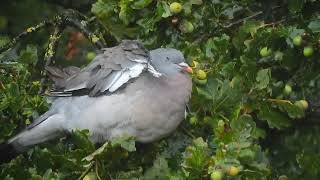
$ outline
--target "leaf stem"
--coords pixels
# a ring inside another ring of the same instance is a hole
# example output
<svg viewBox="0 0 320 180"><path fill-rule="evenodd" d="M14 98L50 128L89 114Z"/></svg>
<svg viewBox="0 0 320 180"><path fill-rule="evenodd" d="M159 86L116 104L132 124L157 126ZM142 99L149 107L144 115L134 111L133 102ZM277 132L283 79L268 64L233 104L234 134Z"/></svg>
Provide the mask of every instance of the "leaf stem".
<svg viewBox="0 0 320 180"><path fill-rule="evenodd" d="M283 103L287 103L292 104L292 102L288 100L276 99L271 99L273 98L267 100L270 102Z"/></svg>
<svg viewBox="0 0 320 180"><path fill-rule="evenodd" d="M89 172L92 168L94 164L92 161L89 166L87 168L81 175L77 180L82 180Z"/></svg>
<svg viewBox="0 0 320 180"><path fill-rule="evenodd" d="M102 180L99 175L98 170L98 161L96 158L95 163L95 172L98 179L98 180Z"/></svg>

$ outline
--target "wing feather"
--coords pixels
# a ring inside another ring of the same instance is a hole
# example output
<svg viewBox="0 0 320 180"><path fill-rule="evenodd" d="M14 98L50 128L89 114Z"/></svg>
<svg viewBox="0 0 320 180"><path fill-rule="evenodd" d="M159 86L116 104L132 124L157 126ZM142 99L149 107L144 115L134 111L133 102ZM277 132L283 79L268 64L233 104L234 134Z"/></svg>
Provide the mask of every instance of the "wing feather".
<svg viewBox="0 0 320 180"><path fill-rule="evenodd" d="M109 89L110 92L114 92L115 91L124 84L128 82L130 79L138 77L142 72L145 68L146 67L142 64L136 64L130 68L123 71L123 72L119 78L115 83L113 83Z"/></svg>
<svg viewBox="0 0 320 180"><path fill-rule="evenodd" d="M145 71L149 71L157 77L160 73L156 72L155 68L150 68L149 53L139 41L125 40L120 45L110 48L103 49L103 53L99 54L89 65L81 70L74 68L68 69L68 71L63 71L64 75L60 75L62 71L56 70L58 69L51 70L55 78L59 78L59 88L55 89L56 90L49 95L56 96L66 96L84 94L78 93L83 91L86 94L90 96L98 96L107 92L111 93L116 91L130 80L139 77L139 75Z"/></svg>

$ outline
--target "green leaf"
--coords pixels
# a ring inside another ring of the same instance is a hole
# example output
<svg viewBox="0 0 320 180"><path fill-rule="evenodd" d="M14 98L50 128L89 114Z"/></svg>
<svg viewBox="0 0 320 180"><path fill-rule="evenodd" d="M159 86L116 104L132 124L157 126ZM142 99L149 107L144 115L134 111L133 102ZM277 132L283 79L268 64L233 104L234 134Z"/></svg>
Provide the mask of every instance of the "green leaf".
<svg viewBox="0 0 320 180"><path fill-rule="evenodd" d="M260 108L259 114L258 115L260 119L265 120L266 120L269 126L269 127L274 128L281 129L287 127L288 127L291 125L290 120L287 116L282 113L277 111L269 106L265 104L263 104Z"/></svg>
<svg viewBox="0 0 320 180"><path fill-rule="evenodd" d="M236 62L229 62L225 64L224 65L222 69L221 68L220 74L224 76L225 77L231 77L234 73L234 69L236 65Z"/></svg>
<svg viewBox="0 0 320 180"><path fill-rule="evenodd" d="M37 47L33 45L28 45L25 49L20 52L18 61L22 63L34 65L37 63L38 59L37 51Z"/></svg>
<svg viewBox="0 0 320 180"><path fill-rule="evenodd" d="M256 154L255 152L250 149L244 149L240 151L239 156L240 160L243 161L244 161L248 163L252 162L255 158Z"/></svg>
<svg viewBox="0 0 320 180"><path fill-rule="evenodd" d="M87 150L89 152L93 151L95 148L93 143L88 139L89 131L90 130L76 130L76 131L72 133L72 139L77 147L83 149Z"/></svg>
<svg viewBox="0 0 320 180"><path fill-rule="evenodd" d="M317 20L311 21L308 26L308 27L313 33L317 33L320 32L320 21L318 18Z"/></svg>
<svg viewBox="0 0 320 180"><path fill-rule="evenodd" d="M273 105L274 104L283 112L289 113L288 114L289 117L295 119L302 118L306 115L305 114L304 110L295 105L290 102L286 101L275 101L277 100L273 101Z"/></svg>
<svg viewBox="0 0 320 180"><path fill-rule="evenodd" d="M210 78L205 86L201 87L196 87L197 93L202 96L203 96L207 99L213 99L213 97L217 95L218 91L217 93L219 86L218 81L214 79Z"/></svg>
<svg viewBox="0 0 320 180"><path fill-rule="evenodd" d="M134 1L134 2L131 7L134 9L139 9L137 10L142 9L146 7L151 3L154 1L152 0L138 0Z"/></svg>
<svg viewBox="0 0 320 180"><path fill-rule="evenodd" d="M162 18L166 18L172 15L171 10L170 12L170 8L168 4L164 2L160 2L158 6L157 7L157 14L159 14Z"/></svg>
<svg viewBox="0 0 320 180"><path fill-rule="evenodd" d="M257 83L256 84L256 88L260 89L261 90L266 88L269 84L271 76L271 72L270 69L262 69L258 71L256 79Z"/></svg>
<svg viewBox="0 0 320 180"><path fill-rule="evenodd" d="M201 176L201 173L204 169L207 163L208 158L209 156L209 152L208 145L202 138L198 138L193 141L193 145L186 148L186 152L184 154L184 161L182 165L185 169L189 169L192 173L193 171L194 176Z"/></svg>
<svg viewBox="0 0 320 180"><path fill-rule="evenodd" d="M219 37L211 38L208 39L205 45L205 53L206 57L211 58L212 58L216 55L224 55L228 53L229 51L230 42L230 38L228 35L224 34Z"/></svg>
<svg viewBox="0 0 320 180"><path fill-rule="evenodd" d="M126 150L130 152L136 151L135 144L135 139L133 137L129 136L122 136L111 140L112 147L113 146L119 146L119 145Z"/></svg>
<svg viewBox="0 0 320 180"><path fill-rule="evenodd" d="M257 21L256 21L248 20L250 21L246 21L244 25L240 28L239 33L251 34L249 35L252 37L254 37L257 32L257 31L260 27L261 26L261 22ZM242 34L241 34L239 35L244 35Z"/></svg>
<svg viewBox="0 0 320 180"><path fill-rule="evenodd" d="M249 128L254 129L256 128L256 124L253 120L252 116L248 114L243 114L245 115L241 115L238 119L233 119L230 125L231 125L231 128L237 131L242 131L244 129Z"/></svg>
<svg viewBox="0 0 320 180"><path fill-rule="evenodd" d="M297 13L301 11L303 7L304 3L304 0L291 0L289 1L288 2L288 7L291 13Z"/></svg>
<svg viewBox="0 0 320 180"><path fill-rule="evenodd" d="M142 179L145 180L150 180L154 179L161 180L167 180L170 174L170 169L168 165L168 163L164 157L158 156L156 160L153 162L153 166L149 169L147 170Z"/></svg>
<svg viewBox="0 0 320 180"><path fill-rule="evenodd" d="M133 10L130 7L130 6L132 2L133 1L127 0L120 0L119 3L120 10L119 15L120 20L122 20L123 21L125 25L127 25L134 20Z"/></svg>
<svg viewBox="0 0 320 180"><path fill-rule="evenodd" d="M97 2L92 5L91 12L95 14L96 16L106 18L110 16L115 12L117 5L114 1L104 0L98 0Z"/></svg>

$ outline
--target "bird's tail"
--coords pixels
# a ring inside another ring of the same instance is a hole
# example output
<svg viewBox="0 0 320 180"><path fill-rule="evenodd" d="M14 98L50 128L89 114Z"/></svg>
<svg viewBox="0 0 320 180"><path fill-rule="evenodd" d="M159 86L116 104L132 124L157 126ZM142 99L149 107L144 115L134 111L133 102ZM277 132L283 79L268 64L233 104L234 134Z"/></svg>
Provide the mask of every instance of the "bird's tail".
<svg viewBox="0 0 320 180"><path fill-rule="evenodd" d="M0 164L10 161L10 160L26 150L30 147L37 144L53 139L60 136L64 134L64 128L62 128L62 127L64 123L64 119L63 117L56 114L54 115L49 117L40 123L35 126L32 126L32 128L28 128L14 137L9 140L8 142L1 144L0 145Z"/></svg>
<svg viewBox="0 0 320 180"><path fill-rule="evenodd" d="M13 145L9 143L3 143L1 144L0 145L0 164L8 162L12 159L16 157L19 153L20 152L17 152Z"/></svg>

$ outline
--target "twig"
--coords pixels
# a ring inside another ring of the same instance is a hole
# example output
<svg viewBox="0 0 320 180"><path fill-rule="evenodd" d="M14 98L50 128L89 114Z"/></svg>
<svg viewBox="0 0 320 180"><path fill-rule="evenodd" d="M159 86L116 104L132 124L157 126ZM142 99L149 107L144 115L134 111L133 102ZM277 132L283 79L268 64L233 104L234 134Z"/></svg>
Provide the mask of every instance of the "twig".
<svg viewBox="0 0 320 180"><path fill-rule="evenodd" d="M94 164L92 161L89 166L87 168L81 175L77 180L82 180L88 173L92 168Z"/></svg>
<svg viewBox="0 0 320 180"><path fill-rule="evenodd" d="M225 28L229 28L233 26L241 23L247 20L252 19L264 13L262 12L264 11L259 11L255 13L242 19L240 19L227 25L223 26ZM280 8L282 7L280 6L275 6L270 10L274 10Z"/></svg>
<svg viewBox="0 0 320 180"><path fill-rule="evenodd" d="M93 33L89 31L87 25L90 20L91 19L87 20L89 19L84 15L79 12L71 10L69 10L64 13L61 16L65 25L67 25L71 26L75 28L84 34L95 46L99 49L106 47L105 40L101 37L99 37ZM78 20L81 19L86 19L82 21L80 21Z"/></svg>
<svg viewBox="0 0 320 180"><path fill-rule="evenodd" d="M49 66L53 60L54 56L56 53L58 42L64 29L64 27L62 26L56 26L52 35L50 35L48 46L46 50L45 57L44 56L45 63L45 67ZM47 73L46 68L45 69L42 74L43 76L40 82L41 85L38 93L41 94L45 93L44 92L44 85L46 81L46 79Z"/></svg>
<svg viewBox="0 0 320 180"><path fill-rule="evenodd" d="M240 19L234 22L227 25L223 26L225 28L229 28L233 26L241 23L249 19L251 19L262 14L263 12L264 11L259 11L249 16L242 19Z"/></svg>
<svg viewBox="0 0 320 180"><path fill-rule="evenodd" d="M6 51L16 45L17 43L18 42L23 38L30 34L38 31L42 28L50 25L52 25L54 24L50 21L46 20L42 22L35 26L27 28L24 32L20 33L19 35L15 37L8 43L1 47L0 48L0 53L4 53L2 52Z"/></svg>
<svg viewBox="0 0 320 180"><path fill-rule="evenodd" d="M86 21L87 17L79 12L71 10L66 11L60 15L54 17L53 19L44 21L35 26L30 27L28 28L10 41L10 42L1 47L0 48L0 54L16 45L21 39L32 33L36 32L45 27L50 25L56 27L56 26L67 25L74 27L84 34L95 46L99 49L106 47L105 42L105 40L101 37L99 37L87 30L87 26L88 22ZM86 19L82 21L77 20L80 19Z"/></svg>
<svg viewBox="0 0 320 180"><path fill-rule="evenodd" d="M96 35L88 30L87 25L91 20L84 15L77 11L72 10L68 10L63 13L57 16L50 20L43 21L43 22L33 27L28 28L28 29L20 34L11 41L2 47L0 47L0 53L1 53L13 47L20 40L24 37L31 33L36 32L45 27L49 25L55 27L54 33L50 36L48 45L45 56L45 67L49 66L53 59L56 52L58 41L60 38L62 33L66 26L70 26L74 27L81 32L99 49L106 47L105 38L96 36ZM39 94L43 94L45 90L44 91L44 86L46 79L47 72L44 70L42 75L44 76L41 80L41 85L39 90ZM81 21L78 19L86 19ZM107 35L112 36L111 33Z"/></svg>
<svg viewBox="0 0 320 180"><path fill-rule="evenodd" d="M6 89L3 83L0 81L0 89Z"/></svg>
<svg viewBox="0 0 320 180"><path fill-rule="evenodd" d="M292 105L292 102L288 100L279 99L275 99L269 98L271 99L266 99L270 102L283 103L287 103Z"/></svg>
<svg viewBox="0 0 320 180"><path fill-rule="evenodd" d="M190 137L194 139L197 138L195 136L184 127L182 127L182 130Z"/></svg>
<svg viewBox="0 0 320 180"><path fill-rule="evenodd" d="M259 25L259 28L263 28L269 26L274 26L281 23L286 21L286 19L282 19L282 20L275 22L270 23L261 25L260 27Z"/></svg>
<svg viewBox="0 0 320 180"><path fill-rule="evenodd" d="M99 37L93 33L87 30L86 25L87 27L87 22L84 21L80 22L77 21L73 19L69 19L68 17L67 22L68 20L68 25L75 27L77 29L87 37L98 49L101 49L107 46L103 43L105 41L101 38L103 37Z"/></svg>
<svg viewBox="0 0 320 180"><path fill-rule="evenodd" d="M98 161L96 158L95 163L95 172L98 179L98 180L102 180L99 175L98 170Z"/></svg>

